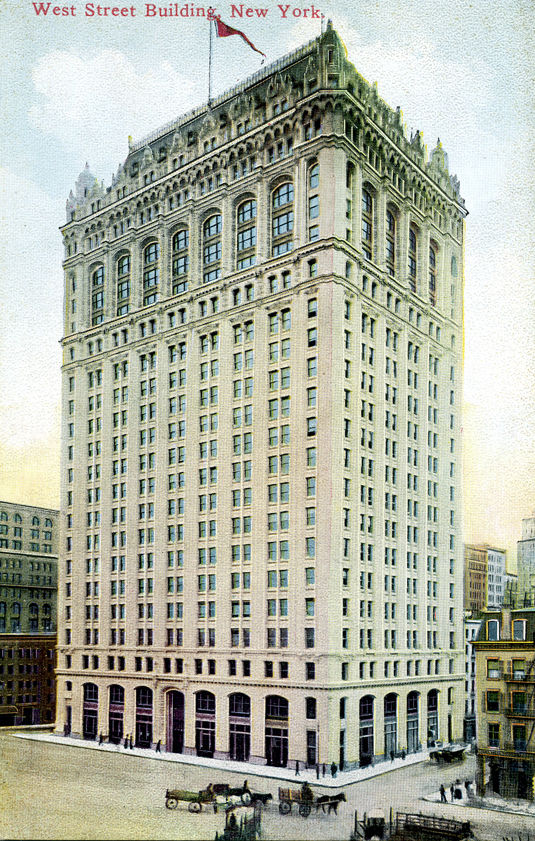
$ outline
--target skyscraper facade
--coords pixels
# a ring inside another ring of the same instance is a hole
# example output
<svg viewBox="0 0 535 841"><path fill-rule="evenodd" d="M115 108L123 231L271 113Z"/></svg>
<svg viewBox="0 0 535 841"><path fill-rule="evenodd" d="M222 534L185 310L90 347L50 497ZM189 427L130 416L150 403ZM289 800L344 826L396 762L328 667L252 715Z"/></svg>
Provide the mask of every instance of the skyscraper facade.
<svg viewBox="0 0 535 841"><path fill-rule="evenodd" d="M134 144L110 187L103 188L85 168L68 200L65 227L65 323L63 378L62 507L58 727L89 739L102 732L115 742L129 732L142 748L161 740L165 750L278 765L325 762L360 765L437 740L461 738L464 707L463 560L461 537L460 393L462 376L462 244L465 209L440 141L428 159L419 132L407 139L399 110L392 111L351 65L339 37L329 24L324 34L222 95Z"/></svg>

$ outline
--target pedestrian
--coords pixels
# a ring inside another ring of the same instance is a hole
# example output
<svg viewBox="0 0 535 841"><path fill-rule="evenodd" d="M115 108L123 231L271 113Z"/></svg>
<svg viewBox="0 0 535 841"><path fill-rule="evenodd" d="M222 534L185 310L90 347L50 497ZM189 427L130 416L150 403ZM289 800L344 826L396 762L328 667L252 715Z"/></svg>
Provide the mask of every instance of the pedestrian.
<svg viewBox="0 0 535 841"><path fill-rule="evenodd" d="M334 779L336 776L337 770L337 766L335 762L333 761L331 765L331 774Z"/></svg>
<svg viewBox="0 0 535 841"><path fill-rule="evenodd" d="M441 802L447 802L445 787L442 783L440 786L440 792Z"/></svg>
<svg viewBox="0 0 535 841"><path fill-rule="evenodd" d="M129 740L129 736L127 733L124 740L124 748L127 749L128 747Z"/></svg>
<svg viewBox="0 0 535 841"><path fill-rule="evenodd" d="M300 775L299 764L299 760L296 760L295 767L295 776Z"/></svg>
<svg viewBox="0 0 535 841"><path fill-rule="evenodd" d="M453 782L450 787L450 789L451 801L453 802L455 798L455 786Z"/></svg>
<svg viewBox="0 0 535 841"><path fill-rule="evenodd" d="M129 745L130 749L133 749L134 747L132 736L131 734L130 736Z"/></svg>
<svg viewBox="0 0 535 841"><path fill-rule="evenodd" d="M156 745L156 752L161 752L161 739L159 739Z"/></svg>
<svg viewBox="0 0 535 841"><path fill-rule="evenodd" d="M104 735L103 737L102 731L99 735L99 746L101 746L104 740Z"/></svg>
<svg viewBox="0 0 535 841"><path fill-rule="evenodd" d="M467 797L471 797L472 793L471 790L471 786L472 782L468 779L466 779L464 784L467 796Z"/></svg>
<svg viewBox="0 0 535 841"><path fill-rule="evenodd" d="M323 763L322 770L322 776L325 777L326 775L326 765L327 764Z"/></svg>
<svg viewBox="0 0 535 841"><path fill-rule="evenodd" d="M320 767L318 763L316 765L316 777L319 781L320 775Z"/></svg>
<svg viewBox="0 0 535 841"><path fill-rule="evenodd" d="M393 750L391 750L390 753L390 758L392 762L393 762L395 758L395 754Z"/></svg>

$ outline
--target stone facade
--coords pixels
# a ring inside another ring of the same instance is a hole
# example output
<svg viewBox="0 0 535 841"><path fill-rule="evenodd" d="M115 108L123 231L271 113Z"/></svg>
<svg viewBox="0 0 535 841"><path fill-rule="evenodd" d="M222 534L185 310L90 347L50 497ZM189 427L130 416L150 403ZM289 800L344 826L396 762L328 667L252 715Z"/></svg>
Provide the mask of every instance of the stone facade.
<svg viewBox="0 0 535 841"><path fill-rule="evenodd" d="M14 724L51 722L55 720L55 689L53 672L56 640L57 616L58 510L0 501L0 724Z"/></svg>
<svg viewBox="0 0 535 841"><path fill-rule="evenodd" d="M461 738L464 700L463 681L460 405L462 379L463 203L440 142L428 160L419 133L407 140L400 112L391 110L349 64L341 41L330 26L326 33L212 102L134 144L109 189L98 184L86 168L68 202L65 228L65 285L58 729L90 738L101 732L116 741L131 733L141 747L161 741L165 749L279 765L323 762L361 765L436 740Z"/></svg>

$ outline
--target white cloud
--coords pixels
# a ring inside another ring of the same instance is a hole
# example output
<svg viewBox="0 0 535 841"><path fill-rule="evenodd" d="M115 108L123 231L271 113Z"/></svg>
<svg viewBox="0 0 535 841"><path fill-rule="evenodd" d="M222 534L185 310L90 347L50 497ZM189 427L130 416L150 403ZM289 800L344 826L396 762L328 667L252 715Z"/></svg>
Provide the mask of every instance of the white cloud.
<svg viewBox="0 0 535 841"><path fill-rule="evenodd" d="M32 72L34 85L40 99L30 110L30 120L44 133L54 136L69 150L79 154L80 158L89 157L93 171L114 171L127 154L127 135L134 134L134 140L190 109L198 102L197 83L179 73L169 61L162 61L146 70L140 70L123 52L107 49L83 58L73 52L51 51L39 59Z"/></svg>

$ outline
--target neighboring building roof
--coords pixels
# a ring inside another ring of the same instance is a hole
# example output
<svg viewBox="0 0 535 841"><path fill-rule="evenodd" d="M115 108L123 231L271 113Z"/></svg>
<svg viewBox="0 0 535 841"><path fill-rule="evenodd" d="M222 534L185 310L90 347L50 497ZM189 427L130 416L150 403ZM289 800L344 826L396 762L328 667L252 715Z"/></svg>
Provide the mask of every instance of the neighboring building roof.
<svg viewBox="0 0 535 841"><path fill-rule="evenodd" d="M525 607L508 610L502 610L488 611L482 614L481 619L481 625L477 637L477 642L491 642L515 644L528 642L535 647L535 607ZM500 631L500 638L497 640L489 640L487 636L488 630L488 621L493 619L498 620L502 629L505 623L509 623L508 632L508 638L503 636ZM515 640L511 639L510 626L511 621L521 619L526 620L526 632L524 640Z"/></svg>

